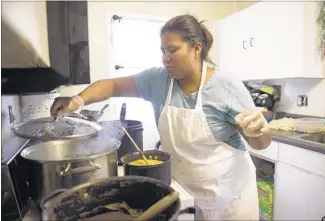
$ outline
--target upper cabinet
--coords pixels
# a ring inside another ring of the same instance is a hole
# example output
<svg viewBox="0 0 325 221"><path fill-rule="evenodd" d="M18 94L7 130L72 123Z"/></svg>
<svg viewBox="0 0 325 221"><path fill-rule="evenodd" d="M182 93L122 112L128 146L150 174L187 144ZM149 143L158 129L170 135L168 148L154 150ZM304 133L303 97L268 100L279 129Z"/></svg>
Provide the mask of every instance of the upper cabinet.
<svg viewBox="0 0 325 221"><path fill-rule="evenodd" d="M38 1L24 2L8 1L2 3L2 13L1 17L2 33L1 50L2 94L46 93L61 85L90 84L88 32L87 1Z"/></svg>
<svg viewBox="0 0 325 221"><path fill-rule="evenodd" d="M220 44L219 50L220 56L220 68L238 75L243 80L290 78L304 77L307 78L325 78L325 64L323 56L319 49L320 37L319 39L320 28L316 22L320 7L320 3L316 2L265 2L263 1L255 4L243 10L222 19L216 26Z"/></svg>

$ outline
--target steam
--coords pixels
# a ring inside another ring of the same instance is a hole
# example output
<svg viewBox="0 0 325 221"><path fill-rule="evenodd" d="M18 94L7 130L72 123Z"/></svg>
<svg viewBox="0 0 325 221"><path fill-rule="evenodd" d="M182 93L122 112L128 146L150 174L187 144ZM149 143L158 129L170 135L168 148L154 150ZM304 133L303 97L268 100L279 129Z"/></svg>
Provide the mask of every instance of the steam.
<svg viewBox="0 0 325 221"><path fill-rule="evenodd" d="M123 128L123 124L119 121L106 121L101 123L103 128L99 131L97 135L92 137L77 139L75 148L74 153L78 156L86 157L95 155L100 154L114 150L120 147L122 139L124 135ZM65 157L73 157L69 155Z"/></svg>
<svg viewBox="0 0 325 221"><path fill-rule="evenodd" d="M123 128L123 124L119 121L103 121L105 122L101 122L103 129L100 131L99 132L97 137L101 139L102 138L108 138L115 139L119 141L121 141L124 135Z"/></svg>

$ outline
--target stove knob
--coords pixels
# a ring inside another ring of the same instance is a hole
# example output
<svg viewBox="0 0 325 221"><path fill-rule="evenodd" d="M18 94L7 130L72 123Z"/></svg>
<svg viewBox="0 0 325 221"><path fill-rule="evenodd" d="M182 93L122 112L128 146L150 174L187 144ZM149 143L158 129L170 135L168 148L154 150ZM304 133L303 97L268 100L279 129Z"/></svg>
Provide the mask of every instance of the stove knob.
<svg viewBox="0 0 325 221"><path fill-rule="evenodd" d="M8 192L4 192L3 195L4 198L8 198L9 197L9 193Z"/></svg>

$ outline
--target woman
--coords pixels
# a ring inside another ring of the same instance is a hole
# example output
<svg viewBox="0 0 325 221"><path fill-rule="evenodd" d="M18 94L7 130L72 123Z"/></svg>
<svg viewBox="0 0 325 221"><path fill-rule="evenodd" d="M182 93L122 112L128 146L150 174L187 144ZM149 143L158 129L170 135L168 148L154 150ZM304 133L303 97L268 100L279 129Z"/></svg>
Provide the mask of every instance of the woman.
<svg viewBox="0 0 325 221"><path fill-rule="evenodd" d="M254 104L248 92L240 80L229 74L214 70L206 64L208 52L213 42L212 36L206 28L191 15L182 15L173 18L165 24L161 31L161 46L164 68L151 68L133 76L113 79L100 80L92 84L77 96L57 98L51 108L52 115L75 111L89 104L102 101L111 97L141 97L153 103L163 150L172 154L172 177L187 189L194 196L197 209L196 220L258 220L258 205L255 168L246 149L246 141L253 149L264 149L271 143L271 136L268 125L262 114L254 109Z"/></svg>

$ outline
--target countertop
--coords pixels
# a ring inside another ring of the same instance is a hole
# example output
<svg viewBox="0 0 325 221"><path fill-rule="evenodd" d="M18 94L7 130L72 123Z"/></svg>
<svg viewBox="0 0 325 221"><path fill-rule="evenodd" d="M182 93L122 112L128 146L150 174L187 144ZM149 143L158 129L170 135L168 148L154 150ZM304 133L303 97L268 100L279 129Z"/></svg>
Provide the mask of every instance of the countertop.
<svg viewBox="0 0 325 221"><path fill-rule="evenodd" d="M325 144L314 142L309 141L301 139L298 139L302 136L306 135L306 134L298 132L292 131L272 130L273 136L273 141L283 143L297 147L320 153L325 154ZM310 116L306 115L301 115L283 112L278 112L275 117L275 119L280 119L285 117L290 118L296 119L299 118L303 118L307 117L324 119L323 117Z"/></svg>
<svg viewBox="0 0 325 221"><path fill-rule="evenodd" d="M273 136L273 141L275 141L283 143L301 148L320 153L325 154L325 144L314 142L309 141L301 139L298 138L302 136L307 134L292 131L272 130Z"/></svg>

